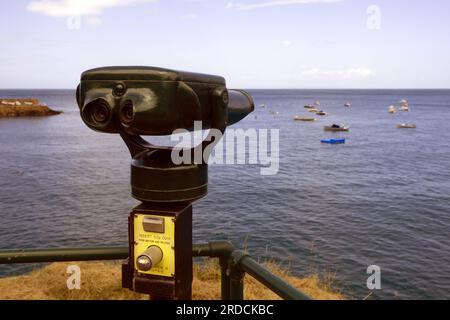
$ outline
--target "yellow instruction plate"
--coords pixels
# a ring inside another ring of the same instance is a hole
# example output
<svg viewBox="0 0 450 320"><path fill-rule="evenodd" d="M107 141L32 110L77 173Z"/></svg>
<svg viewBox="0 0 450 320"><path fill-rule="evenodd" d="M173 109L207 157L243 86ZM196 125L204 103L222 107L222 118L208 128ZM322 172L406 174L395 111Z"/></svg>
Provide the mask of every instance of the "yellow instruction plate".
<svg viewBox="0 0 450 320"><path fill-rule="evenodd" d="M134 238L135 242L134 247L134 251L135 267L138 272L145 274L170 277L174 277L175 273L175 255L174 251L175 245L175 227L173 217L169 217L150 215L136 214L134 217ZM136 268L136 259L152 245L158 246L163 251L163 256L161 262L151 268L153 269L146 272Z"/></svg>

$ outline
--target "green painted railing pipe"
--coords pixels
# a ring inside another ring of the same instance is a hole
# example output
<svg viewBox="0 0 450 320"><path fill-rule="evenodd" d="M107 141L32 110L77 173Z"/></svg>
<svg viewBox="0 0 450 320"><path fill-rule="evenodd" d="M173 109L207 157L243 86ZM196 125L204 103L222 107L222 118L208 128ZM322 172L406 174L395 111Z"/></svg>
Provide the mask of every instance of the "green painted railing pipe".
<svg viewBox="0 0 450 320"><path fill-rule="evenodd" d="M227 241L212 241L205 244L195 244L193 247L193 255L199 257L199 256L218 257L229 257L234 250L234 247L231 242Z"/></svg>
<svg viewBox="0 0 450 320"><path fill-rule="evenodd" d="M288 283L265 268L256 261L242 251L237 250L232 253L232 260L234 264L238 266L244 271L263 284L268 288L285 300L310 300L311 298L294 287L289 284Z"/></svg>
<svg viewBox="0 0 450 320"><path fill-rule="evenodd" d="M216 257L220 259L222 275L222 298L226 300L231 299L243 299L243 280L244 272L246 272L260 282L284 299L303 300L311 299L309 297L284 281L259 264L250 257L241 251L235 250L231 242L225 241L218 241L205 244L197 244L193 246L193 256L201 256ZM11 250L0 250L0 264L39 263L77 261L112 260L120 260L128 258L128 247L100 247L96 248L65 248L43 249Z"/></svg>
<svg viewBox="0 0 450 320"><path fill-rule="evenodd" d="M193 256L199 257L200 256L214 257L219 258L219 262L221 270L221 296L223 300L228 300L232 299L231 294L231 290L232 286L230 276L230 258L231 254L234 250L234 247L231 242L227 241L212 241L206 244L197 244L193 246Z"/></svg>
<svg viewBox="0 0 450 320"><path fill-rule="evenodd" d="M128 247L98 247L96 248L64 248L42 249L10 250L0 250L0 264L40 263L49 262L80 261L107 260L119 260L128 258ZM227 241L219 241L206 244L197 244L193 246L193 256L199 256L220 257L229 256L234 249L231 243Z"/></svg>
<svg viewBox="0 0 450 320"><path fill-rule="evenodd" d="M128 256L128 247L99 247L97 248L65 248L43 249L11 250L6 250L0 251L0 264L38 263L53 262L76 261L110 260L115 260L126 259Z"/></svg>

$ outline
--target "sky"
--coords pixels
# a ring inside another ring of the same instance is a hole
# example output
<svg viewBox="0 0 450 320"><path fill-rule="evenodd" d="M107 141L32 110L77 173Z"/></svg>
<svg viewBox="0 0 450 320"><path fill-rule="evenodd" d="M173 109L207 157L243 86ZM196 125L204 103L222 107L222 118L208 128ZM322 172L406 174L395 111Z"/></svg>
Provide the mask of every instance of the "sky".
<svg viewBox="0 0 450 320"><path fill-rule="evenodd" d="M155 66L225 76L229 88L450 88L450 1L445 0L189 0L2 0L0 6L0 88L75 88L83 71L96 67L116 65L132 65Z"/></svg>

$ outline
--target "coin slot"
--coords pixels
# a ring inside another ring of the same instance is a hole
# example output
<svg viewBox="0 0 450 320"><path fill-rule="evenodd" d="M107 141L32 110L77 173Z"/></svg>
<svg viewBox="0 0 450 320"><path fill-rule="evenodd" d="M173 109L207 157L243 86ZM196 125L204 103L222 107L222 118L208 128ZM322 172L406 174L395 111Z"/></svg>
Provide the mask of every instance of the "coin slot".
<svg viewBox="0 0 450 320"><path fill-rule="evenodd" d="M143 228L145 232L164 233L165 231L164 218L149 217L145 217L143 220Z"/></svg>

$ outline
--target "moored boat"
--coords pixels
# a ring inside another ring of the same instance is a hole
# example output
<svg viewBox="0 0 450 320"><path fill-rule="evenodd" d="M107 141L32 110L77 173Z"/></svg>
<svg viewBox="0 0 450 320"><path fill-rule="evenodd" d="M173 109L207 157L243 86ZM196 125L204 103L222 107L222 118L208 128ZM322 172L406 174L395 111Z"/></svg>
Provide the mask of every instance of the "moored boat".
<svg viewBox="0 0 450 320"><path fill-rule="evenodd" d="M401 107L400 105L399 111L410 111L409 104L407 100L406 99L402 99L400 102Z"/></svg>
<svg viewBox="0 0 450 320"><path fill-rule="evenodd" d="M388 112L392 114L395 113L396 113L396 109L395 106L391 105L388 110Z"/></svg>
<svg viewBox="0 0 450 320"><path fill-rule="evenodd" d="M324 139L326 140L321 140L321 143L334 144L345 144L346 140L347 139Z"/></svg>
<svg viewBox="0 0 450 320"><path fill-rule="evenodd" d="M347 126L342 126L334 124L330 126L324 126L324 130L327 131L341 132L345 132L349 131L349 127Z"/></svg>
<svg viewBox="0 0 450 320"><path fill-rule="evenodd" d="M296 116L295 115L294 120L299 121L311 122L316 121L316 120L317 119L308 117L300 116Z"/></svg>
<svg viewBox="0 0 450 320"><path fill-rule="evenodd" d="M404 128L415 129L416 127L416 125L414 124L410 124L402 123L404 124L399 124L398 123L397 128Z"/></svg>
<svg viewBox="0 0 450 320"><path fill-rule="evenodd" d="M328 114L327 112L321 110L317 112L316 111L316 115L324 116Z"/></svg>

